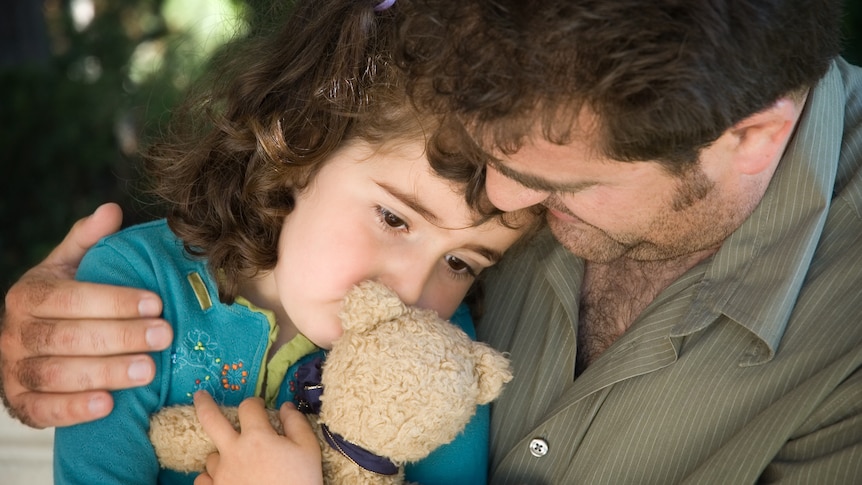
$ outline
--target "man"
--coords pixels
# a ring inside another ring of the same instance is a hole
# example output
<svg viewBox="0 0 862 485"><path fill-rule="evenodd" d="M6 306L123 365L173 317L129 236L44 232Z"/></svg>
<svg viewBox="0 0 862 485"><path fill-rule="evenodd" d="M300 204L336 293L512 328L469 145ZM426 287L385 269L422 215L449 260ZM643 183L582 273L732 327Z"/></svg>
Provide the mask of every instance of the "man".
<svg viewBox="0 0 862 485"><path fill-rule="evenodd" d="M862 71L837 58L841 2L567 0L542 2L426 0L420 4L401 2L408 20L403 48L415 100L450 116L446 128L467 134L490 155L485 183L491 201L505 211L540 203L548 209L549 231L489 274L481 338L511 355L516 376L492 410L492 483L745 483L781 480L798 483L855 483L862 477L862 134ZM137 291L86 287L68 281L82 250L118 223L116 213L100 214L77 226L50 258L10 290L2 339L4 385L13 409L35 426L66 424L108 413L109 397L92 389L123 387L147 380L151 371L144 357L124 355L166 345L169 334L157 319L159 305ZM73 357L69 354L112 355L108 358ZM53 392L88 391L64 396Z"/></svg>

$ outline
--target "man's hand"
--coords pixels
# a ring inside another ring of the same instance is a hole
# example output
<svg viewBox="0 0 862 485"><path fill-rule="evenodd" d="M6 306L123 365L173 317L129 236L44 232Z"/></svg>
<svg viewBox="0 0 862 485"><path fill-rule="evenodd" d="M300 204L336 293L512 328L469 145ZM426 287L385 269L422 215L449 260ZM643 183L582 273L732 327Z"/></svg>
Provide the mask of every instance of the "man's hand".
<svg viewBox="0 0 862 485"><path fill-rule="evenodd" d="M279 413L285 436L278 435L269 421L261 398L249 398L241 403L238 410L241 432L236 431L227 419L222 415L212 397L204 391L198 391L194 396L195 407L203 429L212 439L219 451L210 455L206 462L206 471L195 478L194 485L288 484L319 485L323 484L320 446L305 416L288 404L283 405Z"/></svg>
<svg viewBox="0 0 862 485"><path fill-rule="evenodd" d="M121 209L115 204L104 204L90 216L77 222L59 246L41 263L27 272L10 288L5 299L5 310L0 321L0 393L9 413L31 427L65 426L100 418L111 412L113 403L109 390L139 386L152 381L155 369L153 361L146 353L166 349L172 338L171 326L157 317L161 314L161 301L156 295L143 290L85 283L73 281L76 269L86 251L102 237L118 230L122 219Z"/></svg>

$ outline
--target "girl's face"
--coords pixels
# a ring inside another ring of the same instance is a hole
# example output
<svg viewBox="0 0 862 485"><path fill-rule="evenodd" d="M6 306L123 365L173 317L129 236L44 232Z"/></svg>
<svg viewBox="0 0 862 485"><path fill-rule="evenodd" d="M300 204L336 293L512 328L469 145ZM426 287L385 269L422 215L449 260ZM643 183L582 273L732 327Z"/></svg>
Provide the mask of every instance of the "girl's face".
<svg viewBox="0 0 862 485"><path fill-rule="evenodd" d="M307 189L297 194L295 208L286 219L280 236L278 261L272 273L266 277L292 325L317 345L326 348L342 334L341 323L337 316L342 299L352 286L364 280L376 280L390 287L408 304L434 310L445 319L451 317L479 272L495 263L524 231L504 227L496 219L474 227L475 215L466 204L462 190L448 181L434 174L423 152L422 143L401 144L395 149L376 152L365 143L355 142L341 149L323 166ZM520 220L519 225L526 226L526 220Z"/></svg>

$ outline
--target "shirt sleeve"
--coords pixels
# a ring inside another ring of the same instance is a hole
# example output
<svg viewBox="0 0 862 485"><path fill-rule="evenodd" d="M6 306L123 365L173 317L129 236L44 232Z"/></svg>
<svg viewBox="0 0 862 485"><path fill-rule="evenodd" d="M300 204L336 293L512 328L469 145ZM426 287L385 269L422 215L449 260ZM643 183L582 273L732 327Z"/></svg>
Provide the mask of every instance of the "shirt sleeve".
<svg viewBox="0 0 862 485"><path fill-rule="evenodd" d="M453 484L480 485L487 483L488 452L490 412L489 405L477 406L476 412L463 431L452 442L433 451L429 456L418 462L409 464L405 468L406 480L425 485L449 485ZM472 338L476 338L475 328L467 305L462 304L456 311L451 320Z"/></svg>
<svg viewBox="0 0 862 485"><path fill-rule="evenodd" d="M59 485L72 484L131 485L156 483L159 471L159 465L148 437L150 414L160 406L160 372L164 369L163 355L153 354L156 364L156 377L150 385L113 393L114 409L108 416L99 420L69 427L59 428L55 431L54 448L54 483ZM153 283L145 272L152 266L141 258L121 254L109 245L100 243L89 251L81 263L76 278L83 281L95 282L152 289Z"/></svg>

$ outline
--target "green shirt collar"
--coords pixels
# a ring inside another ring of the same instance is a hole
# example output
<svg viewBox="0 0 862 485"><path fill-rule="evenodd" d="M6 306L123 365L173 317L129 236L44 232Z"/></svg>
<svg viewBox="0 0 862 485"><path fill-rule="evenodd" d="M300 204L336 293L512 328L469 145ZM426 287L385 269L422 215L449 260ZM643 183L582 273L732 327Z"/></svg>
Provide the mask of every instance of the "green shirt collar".
<svg viewBox="0 0 862 485"><path fill-rule="evenodd" d="M799 123L763 199L753 214L723 245L708 264L699 293L685 318L671 333L678 337L698 331L723 314L752 332L762 343L761 350L751 354L751 364L771 360L777 350L820 237L831 202L841 145L845 94L841 76L835 64L811 92Z"/></svg>

